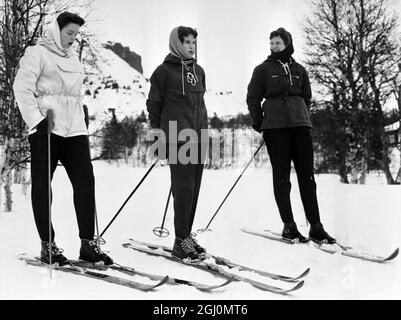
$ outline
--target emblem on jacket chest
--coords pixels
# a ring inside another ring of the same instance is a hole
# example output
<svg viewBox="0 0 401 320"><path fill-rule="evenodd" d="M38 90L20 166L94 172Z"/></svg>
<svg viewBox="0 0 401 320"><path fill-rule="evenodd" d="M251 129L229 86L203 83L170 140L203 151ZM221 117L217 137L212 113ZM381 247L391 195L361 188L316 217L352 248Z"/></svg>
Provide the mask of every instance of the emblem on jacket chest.
<svg viewBox="0 0 401 320"><path fill-rule="evenodd" d="M190 72L188 72L186 76L186 78L187 82L191 84L193 86L195 86L197 84L197 80L194 75Z"/></svg>
<svg viewBox="0 0 401 320"><path fill-rule="evenodd" d="M191 72L190 68L186 65L184 65L186 72L186 81L193 86L197 86L196 85L198 81L197 77Z"/></svg>

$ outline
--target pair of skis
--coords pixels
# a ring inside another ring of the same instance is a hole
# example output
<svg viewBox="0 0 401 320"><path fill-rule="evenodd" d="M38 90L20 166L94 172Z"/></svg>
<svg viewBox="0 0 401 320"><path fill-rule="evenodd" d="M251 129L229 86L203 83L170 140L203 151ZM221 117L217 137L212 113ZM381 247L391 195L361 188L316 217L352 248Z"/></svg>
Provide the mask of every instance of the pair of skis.
<svg viewBox="0 0 401 320"><path fill-rule="evenodd" d="M57 264L53 264L52 267L55 270L59 271L73 274L86 277L92 278L119 285L124 286L142 291L150 291L168 282L170 277L165 276L160 279L154 284L147 284L134 281L110 275L94 271L77 263L72 263L70 260L68 263L61 266ZM18 259L25 261L29 265L48 268L48 264L41 261L39 257L29 256L25 254L21 254Z"/></svg>
<svg viewBox="0 0 401 320"><path fill-rule="evenodd" d="M394 259L398 256L399 252L399 248L396 248L390 255L386 256L379 256L364 252L358 250L352 247L343 245L338 243L332 244L328 244L324 242L318 243L314 242L314 246L318 249L324 252L331 254L339 253L345 256L371 262L384 263L390 261ZM254 235L281 242L288 244L296 244L300 242L284 238L279 233L272 231L268 230L264 230L263 232L253 230L246 228L242 228L241 231L249 234Z"/></svg>
<svg viewBox="0 0 401 320"><path fill-rule="evenodd" d="M215 285L209 285L187 280L140 271L128 266L123 266L116 263L108 266L103 264L86 262L79 260L69 260L67 264L60 266L56 264L53 265L53 269L59 271L104 281L118 285L124 286L142 291L151 291L165 284L178 285L184 285L191 286L201 291L208 292L228 285L232 280L228 280L221 284ZM153 284L147 284L103 273L98 271L106 271L109 270L115 270L130 276L138 276L145 277L156 282ZM39 257L35 257L24 254L19 255L19 259L25 261L28 265L42 267L48 267L48 265L41 261Z"/></svg>
<svg viewBox="0 0 401 320"><path fill-rule="evenodd" d="M222 277L232 281L240 281L248 283L257 288L262 290L280 294L287 294L301 288L304 284L303 279L307 276L310 271L309 267L302 274L296 277L291 277L255 269L234 263L227 259L212 255L206 255L205 259L198 262L186 263L172 255L172 250L170 247L138 241L133 239L130 239L123 244L124 247L138 251L149 255L161 257L206 271L216 276ZM226 268L232 270L252 272L261 276L267 277L271 279L283 281L297 284L287 289L270 285L238 274L227 271Z"/></svg>

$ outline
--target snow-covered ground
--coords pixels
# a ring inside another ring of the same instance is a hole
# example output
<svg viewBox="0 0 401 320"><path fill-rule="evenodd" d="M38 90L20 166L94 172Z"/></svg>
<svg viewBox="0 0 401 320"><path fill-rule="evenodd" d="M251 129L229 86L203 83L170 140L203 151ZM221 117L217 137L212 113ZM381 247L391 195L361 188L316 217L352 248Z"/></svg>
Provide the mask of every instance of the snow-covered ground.
<svg viewBox="0 0 401 320"><path fill-rule="evenodd" d="M312 270L305 282L305 286L291 295L283 296L259 290L245 283L235 282L213 293L204 293L190 287L165 285L152 292L147 293L92 279L55 271L50 281L48 269L29 266L16 258L19 253L39 254L40 242L35 228L29 199L20 194L20 185L14 185L14 212L8 213L0 212L0 299L200 299L401 299L401 275L400 256L386 265L362 261L338 255L329 255L314 248L312 244L292 246L242 233L239 229L244 226L260 230L268 228L280 231L282 227L273 197L270 169L248 169L211 225L213 232L198 233L198 240L212 253L229 258L233 261L260 269L295 276L308 267ZM372 253L387 255L401 244L401 207L400 186L387 186L374 176L369 177L367 185L343 185L338 182L338 177L331 175L319 175L317 179L322 220L327 230L342 242ZM120 244L129 237L150 242L172 245L174 235L159 240L151 230L160 225L169 187L169 168L157 166L126 206L118 218L104 236L107 241L105 248L118 263L129 265L140 270L212 284L221 283L221 279L200 270L123 248ZM123 164L94 162L96 181L97 205L101 231L105 227L148 168L133 168ZM65 250L65 256L77 259L80 245L72 198L72 190L64 169L60 166L56 172L53 183L54 196L53 213L57 244ZM205 170L195 225L195 229L205 226L240 172L240 168L235 170ZM307 234L307 229L295 177L293 175L293 207L296 220L302 233ZM173 211L170 205L166 225L173 235ZM286 283L262 278L266 283L288 287ZM133 280L151 283L145 278L134 276ZM256 275L246 275L261 280ZM117 273L109 272L124 277L129 277Z"/></svg>

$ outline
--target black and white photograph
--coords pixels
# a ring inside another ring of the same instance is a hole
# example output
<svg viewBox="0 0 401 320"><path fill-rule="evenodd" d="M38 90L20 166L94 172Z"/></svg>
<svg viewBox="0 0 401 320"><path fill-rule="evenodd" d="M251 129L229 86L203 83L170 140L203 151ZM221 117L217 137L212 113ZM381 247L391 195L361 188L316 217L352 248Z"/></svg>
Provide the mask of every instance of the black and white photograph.
<svg viewBox="0 0 401 320"><path fill-rule="evenodd" d="M0 0L0 300L129 300L155 302L144 318L175 318L230 317L239 319L253 312L247 302L273 300L401 300L401 269L399 253L401 231L401 0ZM185 306L185 302L197 302L196 307Z"/></svg>

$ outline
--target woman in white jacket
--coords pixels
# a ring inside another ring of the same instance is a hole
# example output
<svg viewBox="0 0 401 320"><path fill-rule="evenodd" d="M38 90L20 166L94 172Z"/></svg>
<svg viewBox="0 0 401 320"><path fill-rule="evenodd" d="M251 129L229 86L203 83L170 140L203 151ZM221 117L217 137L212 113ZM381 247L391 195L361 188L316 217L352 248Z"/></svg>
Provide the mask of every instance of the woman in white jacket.
<svg viewBox="0 0 401 320"><path fill-rule="evenodd" d="M20 66L13 87L17 103L23 118L29 129L29 138L31 156L32 204L35 221L42 244L41 257L42 261L49 263L51 253L52 262L62 264L68 262L54 241L55 234L52 226L51 242L49 243L47 155L47 129L48 125L46 117L47 110L52 109L54 116L54 121L51 136L51 155L50 164L52 177L59 160L65 168L73 187L75 208L81 241L80 259L93 262L104 261L105 264L113 264L112 259L100 250L93 238L95 226L95 202L93 169L90 158L87 130L83 108L80 97L82 83L84 78L83 67L71 48L81 27L85 21L78 15L63 11L49 29L45 36L40 38L35 46L28 47L20 61Z"/></svg>

